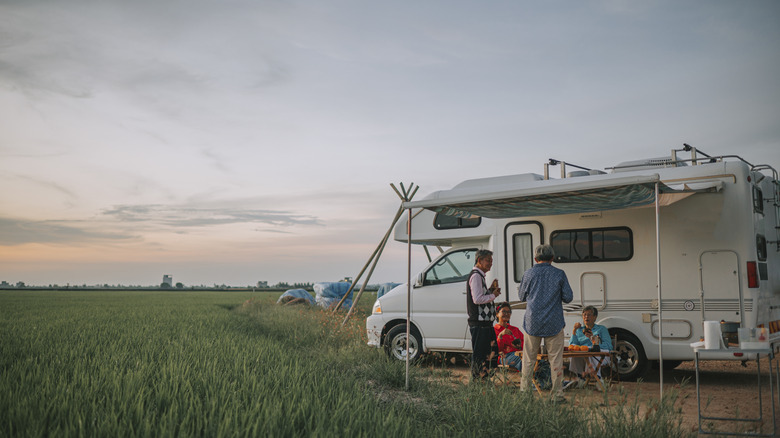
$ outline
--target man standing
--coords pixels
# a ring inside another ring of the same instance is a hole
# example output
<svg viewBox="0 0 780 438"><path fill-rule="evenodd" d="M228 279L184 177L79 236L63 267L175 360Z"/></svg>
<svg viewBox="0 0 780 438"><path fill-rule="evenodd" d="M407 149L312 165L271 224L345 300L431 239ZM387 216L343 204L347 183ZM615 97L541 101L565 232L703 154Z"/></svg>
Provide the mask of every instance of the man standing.
<svg viewBox="0 0 780 438"><path fill-rule="evenodd" d="M525 272L518 290L520 301L527 303L523 326L526 333L523 354L522 390L526 390L530 386L537 354L541 351L541 343L544 339L551 365L552 383L551 396L554 402L565 402L562 389L563 369L564 320L562 303L570 303L573 299L573 292L566 277L565 272L551 265L554 255L553 247L546 244L535 247L534 258L537 263Z"/></svg>
<svg viewBox="0 0 780 438"><path fill-rule="evenodd" d="M471 368L472 380L481 380L488 376L491 364L497 360L498 355L497 342L493 324L496 314L494 300L500 295L501 291L495 279L489 289L486 284L485 275L491 269L493 261L491 250L477 250L475 266L471 273L467 282L467 302L468 320L472 341L472 349Z"/></svg>

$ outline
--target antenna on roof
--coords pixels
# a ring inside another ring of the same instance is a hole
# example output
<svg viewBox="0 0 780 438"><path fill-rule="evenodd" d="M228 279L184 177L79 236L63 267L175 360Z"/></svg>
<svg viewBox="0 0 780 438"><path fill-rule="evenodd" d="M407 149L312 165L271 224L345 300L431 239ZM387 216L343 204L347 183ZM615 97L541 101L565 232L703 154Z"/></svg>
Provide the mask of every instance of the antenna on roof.
<svg viewBox="0 0 780 438"><path fill-rule="evenodd" d="M705 157L710 159L709 162L712 163L716 161L713 157L709 155L686 143L683 143L683 149L678 151L691 152L692 156L691 161L694 166L698 164L697 159L697 155L701 155ZM673 150L673 156L676 162L676 156L675 152L678 150Z"/></svg>
<svg viewBox="0 0 780 438"><path fill-rule="evenodd" d="M566 166L570 166L576 168L586 171L591 171L592 169L577 165L558 160L553 158L549 158L547 163L544 164L544 179L549 179L549 166L554 166L560 164L561 166L561 179L566 178Z"/></svg>

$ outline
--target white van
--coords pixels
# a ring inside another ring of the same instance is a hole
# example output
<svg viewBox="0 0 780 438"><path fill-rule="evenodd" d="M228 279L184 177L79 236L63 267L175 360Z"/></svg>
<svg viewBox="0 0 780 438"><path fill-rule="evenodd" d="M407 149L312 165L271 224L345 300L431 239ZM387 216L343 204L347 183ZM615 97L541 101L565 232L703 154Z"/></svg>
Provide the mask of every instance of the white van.
<svg viewBox="0 0 780 438"><path fill-rule="evenodd" d="M675 149L668 157L622 163L605 171L579 170L566 174L563 162L561 179L550 179L545 164L545 175L525 174L464 181L453 188L404 205L413 211L411 241L415 244L438 247L444 252L417 275L411 290L411 318L410 359L432 351L469 353L471 348L466 311L465 282L473 266L475 252L482 248L494 251L494 264L486 280L498 279L504 294L497 300L515 302L512 324L522 328L523 311L519 307L517 289L523 274L533 263L533 247L549 242L556 251L555 265L566 272L575 295L572 303L564 306L567 340L585 305L595 305L599 310L599 321L617 338L618 368L624 380L640 378L659 357L659 330L663 330L663 366L670 368L694 357L690 344L703 337L703 320L737 322L742 327L768 327L771 342L780 342L780 185L777 172L771 166L751 164L736 156L711 157L686 146L692 158L679 160ZM386 348L391 356L405 360L407 287L404 283L377 300L367 321L368 345ZM396 225L394 239L407 242L407 219ZM658 277L663 291L659 305ZM654 206L658 188L658 213Z"/></svg>

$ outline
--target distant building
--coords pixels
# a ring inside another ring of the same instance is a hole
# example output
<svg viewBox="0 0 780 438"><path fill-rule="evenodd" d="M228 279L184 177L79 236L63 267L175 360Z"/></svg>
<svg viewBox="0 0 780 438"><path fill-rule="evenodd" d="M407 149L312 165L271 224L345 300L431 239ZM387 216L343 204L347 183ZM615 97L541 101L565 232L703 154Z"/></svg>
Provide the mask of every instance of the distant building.
<svg viewBox="0 0 780 438"><path fill-rule="evenodd" d="M266 281L258 281L257 283L257 287L260 288L268 288L268 282Z"/></svg>
<svg viewBox="0 0 780 438"><path fill-rule="evenodd" d="M174 286L173 285L172 275L164 275L163 278L163 284L167 284L170 287Z"/></svg>

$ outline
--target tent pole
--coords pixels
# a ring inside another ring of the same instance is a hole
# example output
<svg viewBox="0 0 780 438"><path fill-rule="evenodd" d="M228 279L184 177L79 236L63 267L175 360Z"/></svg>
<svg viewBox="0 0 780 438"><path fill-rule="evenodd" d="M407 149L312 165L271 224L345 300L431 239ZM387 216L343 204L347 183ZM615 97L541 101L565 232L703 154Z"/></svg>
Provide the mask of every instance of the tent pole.
<svg viewBox="0 0 780 438"><path fill-rule="evenodd" d="M381 246L381 241L380 243L366 262L364 266L358 274L354 279L350 287L346 293L336 305L332 309L331 313L335 313L339 309L346 298L354 288L371 262L375 257Z"/></svg>
<svg viewBox="0 0 780 438"><path fill-rule="evenodd" d="M412 210L410 207L408 210L407 237L407 309L406 332L406 366L405 387L408 392L409 389L409 368L410 364L409 353L410 326L411 290L411 242L412 220ZM421 349L421 344L416 347Z"/></svg>
<svg viewBox="0 0 780 438"><path fill-rule="evenodd" d="M429 252L427 245L423 245L423 248L429 263L432 262L432 259Z"/></svg>
<svg viewBox="0 0 780 438"><path fill-rule="evenodd" d="M356 285L368 266L373 262L373 266L369 272L365 281L348 312L341 326L345 325L349 317L352 313L369 280L393 229L404 212L403 202L410 202L420 187L411 183L408 191L401 182L402 195L392 182L390 186L400 198L402 203L399 208L391 224L383 238L358 275L353 281L347 292L333 309L331 313L335 313L341 306L346 299L353 290Z"/></svg>
<svg viewBox="0 0 780 438"><path fill-rule="evenodd" d="M358 275L354 280L353 283L349 289L332 311L333 314L338 310L354 288L358 281L372 261L373 260L375 267L378 260L382 253L391 232L403 213L404 207L400 206L388 230L379 244ZM351 314L358 300L354 300L347 317ZM367 277L366 284L373 270L373 266ZM359 292L362 294L363 289ZM346 323L346 319L345 317L344 323Z"/></svg>
<svg viewBox="0 0 780 438"><path fill-rule="evenodd" d="M394 220L393 223L381 242L371 267L360 290L356 296L342 324L344 326L353 312L360 298L365 290L389 238L390 232L402 213L403 209L401 208ZM347 293L342 299L346 298L349 294Z"/></svg>
<svg viewBox="0 0 780 438"><path fill-rule="evenodd" d="M656 237L657 270L658 306L659 322L658 326L659 330L659 370L660 396L661 402L663 397L663 352L662 348L663 342L663 331L662 327L663 323L662 308L662 296L661 273L660 231L660 214L659 191L659 183L655 182L655 215Z"/></svg>

